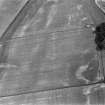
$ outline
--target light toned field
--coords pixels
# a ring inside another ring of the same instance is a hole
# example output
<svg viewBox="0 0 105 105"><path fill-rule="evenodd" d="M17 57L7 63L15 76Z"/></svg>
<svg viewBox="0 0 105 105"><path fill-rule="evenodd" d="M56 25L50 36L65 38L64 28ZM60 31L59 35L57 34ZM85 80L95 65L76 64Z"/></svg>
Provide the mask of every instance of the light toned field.
<svg viewBox="0 0 105 105"><path fill-rule="evenodd" d="M14 23L12 27L7 34L11 34L11 37L8 42L6 48L2 49L1 47L0 57L2 58L0 61L1 62L0 69L1 72L0 77L0 96L4 95L8 95L25 92L32 90L38 91L39 90L46 90L45 92L33 93L28 94L2 98L0 100L0 105L58 105L64 104L63 105L69 104L74 105L78 104L83 105L88 104L86 105L97 104L103 104L105 100L104 99L104 90L99 85L95 85L94 88L90 86L79 88L81 87L47 91L48 89L67 86L91 83L97 80L98 64L97 54L95 48L94 40L94 36L91 29L86 29L84 26L87 24L98 24L104 21L104 16L100 10L96 6L93 1L89 0L32 0L33 3L29 6L31 8L26 8L27 12L20 16L18 20ZM0 29L1 35L12 20L21 7L26 1L24 0L9 0L8 2L5 0L1 7L0 14L1 19L0 20L1 26L0 24ZM4 37L4 41L8 41L8 37ZM1 57L2 50L3 50L5 51ZM87 90L91 93L86 94Z"/></svg>

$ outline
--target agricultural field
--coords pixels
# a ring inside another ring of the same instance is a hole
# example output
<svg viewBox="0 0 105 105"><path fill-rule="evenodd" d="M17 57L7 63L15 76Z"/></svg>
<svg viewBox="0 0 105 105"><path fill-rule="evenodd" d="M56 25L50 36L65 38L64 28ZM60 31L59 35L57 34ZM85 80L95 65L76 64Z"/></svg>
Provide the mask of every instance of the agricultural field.
<svg viewBox="0 0 105 105"><path fill-rule="evenodd" d="M105 17L103 12L98 8L93 0L0 0L0 62L0 105L101 105L105 105L105 85L103 84L96 83L99 79L99 62L98 53L96 50L96 46L94 42L95 35L93 33L93 28L87 26L92 23L95 26L105 21ZM105 55L103 53L103 60ZM105 67L105 61L104 64Z"/></svg>

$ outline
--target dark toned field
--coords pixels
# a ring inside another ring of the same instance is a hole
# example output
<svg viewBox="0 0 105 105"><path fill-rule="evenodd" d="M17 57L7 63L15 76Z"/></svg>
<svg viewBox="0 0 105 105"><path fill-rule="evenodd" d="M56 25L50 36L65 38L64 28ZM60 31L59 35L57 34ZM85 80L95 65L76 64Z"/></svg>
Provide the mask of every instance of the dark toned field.
<svg viewBox="0 0 105 105"><path fill-rule="evenodd" d="M103 86L99 84L91 85L84 87L79 87L79 85L91 83L98 81L98 70L99 72L98 58L95 44L94 43L94 35L91 28L84 27L88 24L92 24L96 25L100 23L105 21L105 17L102 11L95 5L94 0L28 0L0 0L0 46L0 105L101 105L105 105L105 90ZM64 88L71 86L76 85L78 87Z"/></svg>

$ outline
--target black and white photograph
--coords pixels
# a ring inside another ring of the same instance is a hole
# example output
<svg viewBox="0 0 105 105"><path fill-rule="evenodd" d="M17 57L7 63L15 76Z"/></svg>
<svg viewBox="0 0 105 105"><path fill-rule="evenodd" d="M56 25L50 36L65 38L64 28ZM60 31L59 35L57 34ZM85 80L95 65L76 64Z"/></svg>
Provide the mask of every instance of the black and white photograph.
<svg viewBox="0 0 105 105"><path fill-rule="evenodd" d="M0 0L0 105L105 105L105 0Z"/></svg>

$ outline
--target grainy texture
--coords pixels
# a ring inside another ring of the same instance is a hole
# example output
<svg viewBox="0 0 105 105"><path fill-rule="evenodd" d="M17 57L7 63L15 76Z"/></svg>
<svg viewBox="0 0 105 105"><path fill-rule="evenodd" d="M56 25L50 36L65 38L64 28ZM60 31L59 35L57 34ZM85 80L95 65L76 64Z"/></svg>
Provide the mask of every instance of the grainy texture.
<svg viewBox="0 0 105 105"><path fill-rule="evenodd" d="M98 66L98 62L97 53L95 49L94 39L94 35L92 34L92 30L83 27L87 24L97 24L103 21L105 17L99 8L94 4L94 0L34 0L29 0L33 2L32 3L27 10L27 12L20 16L14 24L10 27L9 31L5 34L10 36L3 37L3 41L9 41L3 48L1 47L0 54L2 59L0 61L1 65L0 66L0 95L8 95L25 92L32 90L38 91L39 90L45 90L53 88L60 87L75 85L91 83L97 81ZM74 105L78 104L82 105L89 104L87 105L96 104L104 104L105 102L104 96L105 90L99 85L95 85L93 86L81 87L66 89L61 89L50 91L20 95L17 96L1 98L0 101L0 105L58 105L65 104L63 105L69 104ZM0 25L1 36L5 29L12 20L16 13L26 1L24 0L9 0L8 2L4 0L4 2L0 8L6 6L5 13L1 8L0 14L4 17L0 21L2 25ZM17 1L21 1L19 5L17 5ZM7 16L11 19L7 21ZM16 3L17 8L14 6Z"/></svg>

